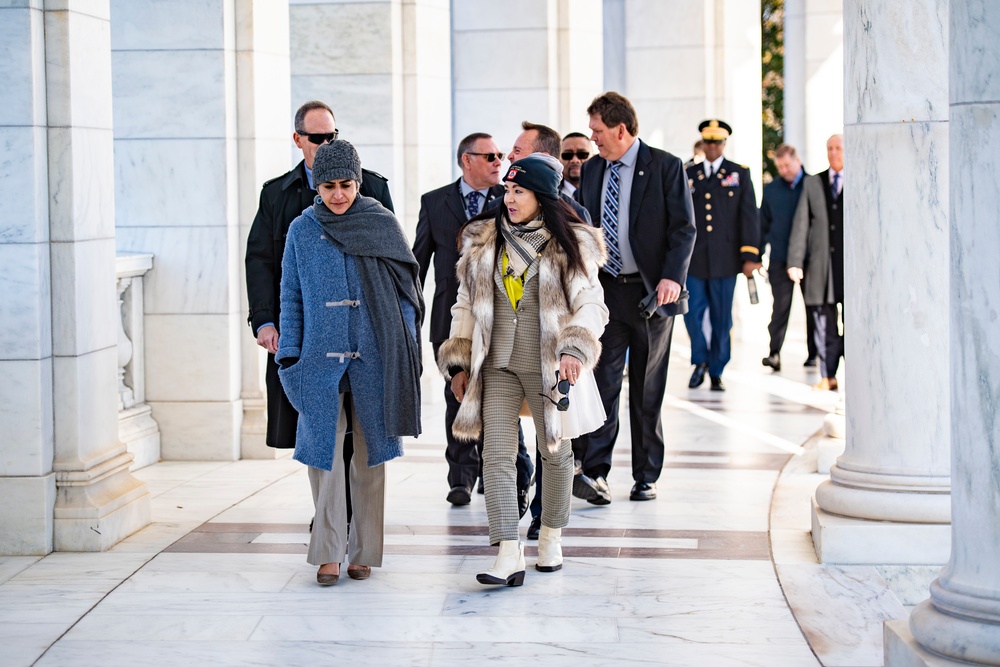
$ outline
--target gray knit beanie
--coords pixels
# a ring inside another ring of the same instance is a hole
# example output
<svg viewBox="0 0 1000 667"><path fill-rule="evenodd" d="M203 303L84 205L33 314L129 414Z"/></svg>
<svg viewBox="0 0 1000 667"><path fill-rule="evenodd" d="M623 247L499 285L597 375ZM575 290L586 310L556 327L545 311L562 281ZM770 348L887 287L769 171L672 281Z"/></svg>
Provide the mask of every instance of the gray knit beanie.
<svg viewBox="0 0 1000 667"><path fill-rule="evenodd" d="M317 185L331 181L345 179L354 179L360 187L362 179L361 162L358 154L352 144L345 140L334 140L319 147L314 157L312 170L313 174L313 182Z"/></svg>

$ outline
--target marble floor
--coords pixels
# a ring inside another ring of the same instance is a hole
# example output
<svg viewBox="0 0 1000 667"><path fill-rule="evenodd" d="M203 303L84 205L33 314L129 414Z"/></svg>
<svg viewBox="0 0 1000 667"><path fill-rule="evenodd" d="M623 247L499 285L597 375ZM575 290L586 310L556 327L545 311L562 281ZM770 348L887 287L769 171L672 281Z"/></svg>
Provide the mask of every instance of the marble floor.
<svg viewBox="0 0 1000 667"><path fill-rule="evenodd" d="M774 374L760 365L767 341L737 342L724 393L688 389L687 336L677 331L663 419L669 451L655 502L630 502L630 453L626 419L610 480L615 502L600 508L575 499L570 525L564 532L565 568L553 574L534 571L535 542L528 542L528 573L522 588L493 588L477 584L474 574L492 562L482 495L461 509L448 505L439 379L425 398L424 435L406 444L406 457L388 464L386 559L366 582L344 578L334 587L321 589L304 557L312 506L304 467L286 457L268 461L162 463L136 471L153 495L153 524L104 553L55 553L43 558L0 556L0 665L261 665L300 664L398 665L519 664L534 658L551 665L622 664L797 667L881 665L881 621L907 613L875 568L829 568L817 564L809 542L809 496L819 481L811 439L839 397L810 389L816 372L802 368L805 347L801 336L790 335L782 373Z"/></svg>

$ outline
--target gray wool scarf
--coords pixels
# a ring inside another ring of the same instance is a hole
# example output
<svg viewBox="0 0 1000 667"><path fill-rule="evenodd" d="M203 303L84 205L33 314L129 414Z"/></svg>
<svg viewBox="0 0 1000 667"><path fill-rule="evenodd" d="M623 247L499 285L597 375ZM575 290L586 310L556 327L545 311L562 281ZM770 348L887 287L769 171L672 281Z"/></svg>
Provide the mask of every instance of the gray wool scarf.
<svg viewBox="0 0 1000 667"><path fill-rule="evenodd" d="M420 333L424 311L423 299L418 277L419 266L396 218L375 199L358 195L350 208L343 215L336 215L328 209L319 196L314 200L313 213L321 224L325 233L347 253L355 257L359 272L362 290L377 337L382 358L385 394L384 413L386 432L389 436L417 435L421 432L420 415L421 396L420 379L422 368ZM416 311L416 336L409 335L400 304L404 298L413 304Z"/></svg>

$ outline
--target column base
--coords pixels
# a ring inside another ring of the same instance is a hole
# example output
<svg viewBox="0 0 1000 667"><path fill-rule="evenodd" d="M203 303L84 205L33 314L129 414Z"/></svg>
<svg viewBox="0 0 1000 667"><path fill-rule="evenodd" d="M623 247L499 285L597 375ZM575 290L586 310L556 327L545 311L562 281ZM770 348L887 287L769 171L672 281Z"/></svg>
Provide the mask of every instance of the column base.
<svg viewBox="0 0 1000 667"><path fill-rule="evenodd" d="M240 437L240 450L242 459L270 460L277 459L277 450L266 445L266 401L262 398L243 398L243 418Z"/></svg>
<svg viewBox="0 0 1000 667"><path fill-rule="evenodd" d="M0 477L0 504L6 511L0 512L0 555L9 556L44 556L53 551L53 509L56 499L56 480L54 472L47 475L35 477Z"/></svg>
<svg viewBox="0 0 1000 667"><path fill-rule="evenodd" d="M856 519L831 514L824 511L813 497L812 502L812 539L820 562L826 564L881 564L908 565L944 565L950 558L951 524L922 524Z"/></svg>
<svg viewBox="0 0 1000 667"><path fill-rule="evenodd" d="M841 437L835 437L827 435L821 436L817 439L817 472L821 474L829 474L834 464L835 465L838 458L844 453L846 445L846 440Z"/></svg>
<svg viewBox="0 0 1000 667"><path fill-rule="evenodd" d="M134 470L160 462L160 437L159 426L152 416L152 410L148 404L140 404L118 413L118 431L119 439L126 447L127 451L134 456L130 469Z"/></svg>
<svg viewBox="0 0 1000 667"><path fill-rule="evenodd" d="M884 667L954 667L962 664L968 667L969 663L952 661L927 651L917 643L910 630L908 620L900 619L884 622Z"/></svg>
<svg viewBox="0 0 1000 667"><path fill-rule="evenodd" d="M57 496L54 510L53 545L55 550L93 552L107 550L118 542L149 524L151 519L151 504L147 485L131 475L129 469L132 459L130 454L123 452L85 470L56 471Z"/></svg>

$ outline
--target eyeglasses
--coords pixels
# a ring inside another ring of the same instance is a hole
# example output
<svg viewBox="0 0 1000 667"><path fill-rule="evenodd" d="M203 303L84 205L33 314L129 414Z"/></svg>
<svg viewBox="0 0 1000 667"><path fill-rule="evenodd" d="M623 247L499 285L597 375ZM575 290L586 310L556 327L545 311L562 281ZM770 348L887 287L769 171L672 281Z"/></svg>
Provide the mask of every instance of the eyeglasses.
<svg viewBox="0 0 1000 667"><path fill-rule="evenodd" d="M579 150L575 151L565 151L561 153L561 159L564 161L570 161L575 157L582 161L586 161L590 156L590 152L583 150Z"/></svg>
<svg viewBox="0 0 1000 667"><path fill-rule="evenodd" d="M301 136L306 137L310 143L317 145L322 145L338 138L339 132L337 129L329 133L314 133L296 132Z"/></svg>
<svg viewBox="0 0 1000 667"><path fill-rule="evenodd" d="M484 153L467 151L466 153L472 155L477 155L485 157L487 162L491 162L503 159L503 154L498 152L496 153Z"/></svg>
<svg viewBox="0 0 1000 667"><path fill-rule="evenodd" d="M557 382L549 391L557 391L564 396L557 401L545 394L541 393L539 395L554 404L558 411L567 411L569 406L568 394L571 386L568 380L559 380L559 370L555 371Z"/></svg>

